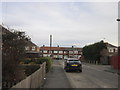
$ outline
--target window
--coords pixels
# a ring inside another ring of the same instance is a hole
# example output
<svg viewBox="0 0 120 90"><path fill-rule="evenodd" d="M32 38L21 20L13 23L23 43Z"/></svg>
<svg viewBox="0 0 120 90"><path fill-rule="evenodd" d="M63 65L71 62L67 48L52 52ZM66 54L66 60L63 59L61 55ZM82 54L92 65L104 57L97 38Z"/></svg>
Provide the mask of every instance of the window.
<svg viewBox="0 0 120 90"><path fill-rule="evenodd" d="M114 52L114 50L115 49L111 48L110 47L109 52Z"/></svg>
<svg viewBox="0 0 120 90"><path fill-rule="evenodd" d="M54 53L58 53L58 51L54 51Z"/></svg>
<svg viewBox="0 0 120 90"><path fill-rule="evenodd" d="M73 54L73 51L69 51L69 54Z"/></svg>
<svg viewBox="0 0 120 90"><path fill-rule="evenodd" d="M74 51L75 54L78 54L78 51Z"/></svg>
<svg viewBox="0 0 120 90"><path fill-rule="evenodd" d="M43 53L47 53L47 50L44 50Z"/></svg>
<svg viewBox="0 0 120 90"><path fill-rule="evenodd" d="M63 51L59 51L59 53L63 53Z"/></svg>
<svg viewBox="0 0 120 90"><path fill-rule="evenodd" d="M33 45L32 50L35 50L36 47L34 46Z"/></svg>
<svg viewBox="0 0 120 90"><path fill-rule="evenodd" d="M25 47L25 50L29 50L30 49L27 45L27 47Z"/></svg>

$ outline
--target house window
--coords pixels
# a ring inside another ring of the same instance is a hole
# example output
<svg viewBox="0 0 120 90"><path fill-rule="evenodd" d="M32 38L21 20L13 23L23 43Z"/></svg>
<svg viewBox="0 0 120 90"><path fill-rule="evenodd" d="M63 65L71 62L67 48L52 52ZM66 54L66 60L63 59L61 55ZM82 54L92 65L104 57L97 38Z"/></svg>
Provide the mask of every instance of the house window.
<svg viewBox="0 0 120 90"><path fill-rule="evenodd" d="M116 47L115 52L118 52L118 49Z"/></svg>
<svg viewBox="0 0 120 90"><path fill-rule="evenodd" d="M54 51L54 53L58 53L58 51Z"/></svg>
<svg viewBox="0 0 120 90"><path fill-rule="evenodd" d="M69 51L69 54L73 54L73 51Z"/></svg>
<svg viewBox="0 0 120 90"><path fill-rule="evenodd" d="M59 53L63 53L63 51L59 51Z"/></svg>
<svg viewBox="0 0 120 90"><path fill-rule="evenodd" d="M44 58L45 57L49 56L47 54L43 54Z"/></svg>
<svg viewBox="0 0 120 90"><path fill-rule="evenodd" d="M36 47L34 46L33 45L32 50L35 50Z"/></svg>
<svg viewBox="0 0 120 90"><path fill-rule="evenodd" d="M113 52L113 49L109 49L109 52Z"/></svg>
<svg viewBox="0 0 120 90"><path fill-rule="evenodd" d="M47 53L47 50L42 51L45 53Z"/></svg>
<svg viewBox="0 0 120 90"><path fill-rule="evenodd" d="M30 48L29 47L25 47L25 50L30 50Z"/></svg>
<svg viewBox="0 0 120 90"><path fill-rule="evenodd" d="M74 51L75 54L78 54L78 51Z"/></svg>

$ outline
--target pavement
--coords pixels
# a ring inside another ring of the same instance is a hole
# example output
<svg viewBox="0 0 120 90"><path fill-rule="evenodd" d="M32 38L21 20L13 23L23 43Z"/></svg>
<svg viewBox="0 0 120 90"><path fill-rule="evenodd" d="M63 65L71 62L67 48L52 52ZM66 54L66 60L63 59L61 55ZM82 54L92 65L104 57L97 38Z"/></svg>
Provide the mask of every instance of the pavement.
<svg viewBox="0 0 120 90"><path fill-rule="evenodd" d="M43 87L41 88L71 88L71 86L67 78L67 76L66 76L61 64L56 60L54 60L52 67L49 73L47 74L45 83Z"/></svg>

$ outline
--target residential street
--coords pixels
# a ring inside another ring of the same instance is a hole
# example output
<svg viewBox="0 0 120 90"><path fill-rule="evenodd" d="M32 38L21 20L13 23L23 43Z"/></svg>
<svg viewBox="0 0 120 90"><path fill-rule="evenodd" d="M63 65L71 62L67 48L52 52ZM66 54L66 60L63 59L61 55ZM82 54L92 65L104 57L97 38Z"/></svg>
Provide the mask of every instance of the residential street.
<svg viewBox="0 0 120 90"><path fill-rule="evenodd" d="M74 88L117 88L118 86L118 75L116 73L108 72L107 73L107 68L110 66L106 66L106 67L102 65L98 66L100 65L83 64L83 71L82 73L76 72L65 72L63 69L63 64L64 60L55 60L53 66L52 70L48 73L46 82L44 86L44 88L71 88L69 87Z"/></svg>

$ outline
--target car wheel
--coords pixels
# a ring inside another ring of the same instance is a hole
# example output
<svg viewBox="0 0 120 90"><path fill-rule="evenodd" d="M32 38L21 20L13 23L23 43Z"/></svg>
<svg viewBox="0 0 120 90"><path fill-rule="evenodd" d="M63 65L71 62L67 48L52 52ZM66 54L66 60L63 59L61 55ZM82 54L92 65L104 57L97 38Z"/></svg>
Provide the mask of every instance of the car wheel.
<svg viewBox="0 0 120 90"><path fill-rule="evenodd" d="M65 71L67 72L70 71L66 69Z"/></svg>
<svg viewBox="0 0 120 90"><path fill-rule="evenodd" d="M82 70L79 70L79 72L82 72Z"/></svg>

